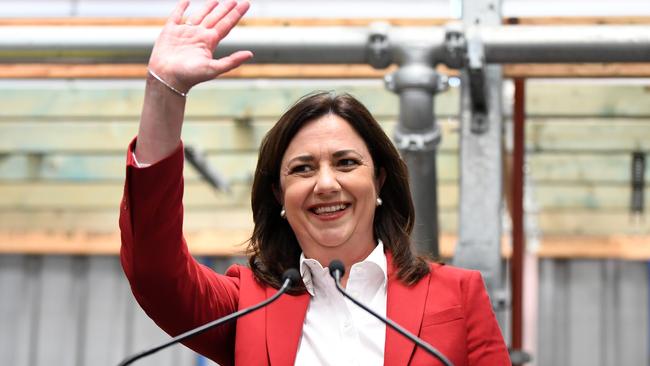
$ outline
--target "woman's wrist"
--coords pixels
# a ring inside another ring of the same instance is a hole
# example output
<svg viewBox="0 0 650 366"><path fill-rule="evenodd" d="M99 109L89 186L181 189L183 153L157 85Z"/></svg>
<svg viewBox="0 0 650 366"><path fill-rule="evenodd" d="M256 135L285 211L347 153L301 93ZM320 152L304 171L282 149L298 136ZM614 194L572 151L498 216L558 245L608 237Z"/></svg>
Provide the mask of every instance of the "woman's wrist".
<svg viewBox="0 0 650 366"><path fill-rule="evenodd" d="M175 94L184 98L186 98L187 94L190 90L184 91L182 91L176 87L159 75L153 70L150 68L148 68L148 77L153 77L155 80L163 85L171 91L175 93Z"/></svg>

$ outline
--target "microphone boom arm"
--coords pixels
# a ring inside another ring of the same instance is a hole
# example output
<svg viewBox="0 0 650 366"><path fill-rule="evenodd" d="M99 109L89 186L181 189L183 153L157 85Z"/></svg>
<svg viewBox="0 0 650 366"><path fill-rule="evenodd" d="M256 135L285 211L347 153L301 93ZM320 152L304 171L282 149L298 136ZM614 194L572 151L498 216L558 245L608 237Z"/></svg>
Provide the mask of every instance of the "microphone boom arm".
<svg viewBox="0 0 650 366"><path fill-rule="evenodd" d="M453 366L453 364L439 351L429 344L423 341L399 325L389 318L385 318L374 312L374 311L351 296L343 289L340 283L341 271L339 270L335 270L331 273L335 280L336 287L341 294L358 306L362 308L379 320L385 323L399 333L407 338L439 360L446 366Z"/></svg>
<svg viewBox="0 0 650 366"><path fill-rule="evenodd" d="M286 278L282 286L274 295L260 303L250 307L241 310L210 322L181 334L155 347L131 356L122 361L118 366L126 366L139 359L157 352L167 347L204 332L212 328L231 321L239 317L247 314L266 306L278 298L290 287L292 280L291 278Z"/></svg>

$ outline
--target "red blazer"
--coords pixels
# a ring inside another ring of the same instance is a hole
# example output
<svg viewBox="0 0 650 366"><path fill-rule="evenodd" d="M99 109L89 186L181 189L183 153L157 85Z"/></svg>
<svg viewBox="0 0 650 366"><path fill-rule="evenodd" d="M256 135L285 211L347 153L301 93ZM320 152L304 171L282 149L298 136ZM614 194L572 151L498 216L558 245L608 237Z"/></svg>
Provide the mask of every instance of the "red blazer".
<svg viewBox="0 0 650 366"><path fill-rule="evenodd" d="M120 213L120 225L122 238L121 261L136 299L148 315L166 332L175 335L261 301L277 291L256 281L250 269L237 265L230 267L225 275L220 275L196 262L189 253L182 234L183 153L180 146L171 156L148 168L134 169L129 148L125 188ZM431 263L431 273L412 286L407 286L398 280L388 252L387 316L434 346L456 365L510 365L508 354L479 272L467 270ZM301 337L303 323L310 297L305 293L297 296L285 295L269 306L190 340L186 345L222 365L293 365ZM440 365L437 360L391 329L387 327L384 365Z"/></svg>

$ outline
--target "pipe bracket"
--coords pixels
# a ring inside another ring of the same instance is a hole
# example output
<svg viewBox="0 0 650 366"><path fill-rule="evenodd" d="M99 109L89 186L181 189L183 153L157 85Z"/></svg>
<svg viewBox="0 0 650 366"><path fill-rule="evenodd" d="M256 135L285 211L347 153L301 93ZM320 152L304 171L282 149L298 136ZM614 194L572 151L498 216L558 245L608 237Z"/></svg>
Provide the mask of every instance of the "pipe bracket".
<svg viewBox="0 0 650 366"><path fill-rule="evenodd" d="M390 29L390 24L386 22L374 22L370 24L370 30L367 43L368 63L376 69L383 69L388 67L392 62L390 51L390 47L388 34Z"/></svg>
<svg viewBox="0 0 650 366"><path fill-rule="evenodd" d="M465 67L469 81L469 87L472 113L471 132L478 134L486 133L489 127L487 115L488 113L487 103L488 97L488 88L485 81L486 78L485 73L486 69L484 45L477 32L469 32L467 39L467 50Z"/></svg>
<svg viewBox="0 0 650 366"><path fill-rule="evenodd" d="M438 126L434 125L432 129L422 133L406 133L397 128L394 135L394 140L397 148L404 151L435 151L441 140L441 133Z"/></svg>
<svg viewBox="0 0 650 366"><path fill-rule="evenodd" d="M465 56L467 52L467 44L462 23L456 22L449 22L445 27L445 40L444 42L446 51L446 57L445 64L452 68L462 68L465 63Z"/></svg>

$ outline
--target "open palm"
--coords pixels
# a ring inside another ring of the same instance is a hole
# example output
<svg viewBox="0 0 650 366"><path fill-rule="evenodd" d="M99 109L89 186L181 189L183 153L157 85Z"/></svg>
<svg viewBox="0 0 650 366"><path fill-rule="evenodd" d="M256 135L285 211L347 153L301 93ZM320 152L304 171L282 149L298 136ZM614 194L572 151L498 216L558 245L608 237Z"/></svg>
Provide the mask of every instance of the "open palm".
<svg viewBox="0 0 650 366"><path fill-rule="evenodd" d="M246 0L240 3L230 0L219 3L215 0L208 0L199 12L189 17L186 22L183 22L183 15L189 5L189 0L180 0L164 27L155 44L149 62L149 68L177 89L185 92L198 83L211 79L238 66L252 57L252 53L248 51L239 51L219 59L213 59L213 53L219 43L230 31L247 11L250 5Z"/></svg>

